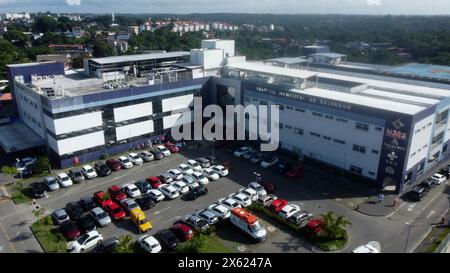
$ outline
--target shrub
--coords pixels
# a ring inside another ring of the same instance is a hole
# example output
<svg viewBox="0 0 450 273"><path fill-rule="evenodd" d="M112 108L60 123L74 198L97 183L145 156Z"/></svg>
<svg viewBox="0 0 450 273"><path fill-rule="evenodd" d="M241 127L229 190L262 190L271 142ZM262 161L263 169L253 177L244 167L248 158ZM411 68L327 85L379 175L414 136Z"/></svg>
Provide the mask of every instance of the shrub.
<svg viewBox="0 0 450 273"><path fill-rule="evenodd" d="M33 172L37 174L41 174L50 170L50 162L47 156L41 156L36 162L33 166Z"/></svg>
<svg viewBox="0 0 450 273"><path fill-rule="evenodd" d="M100 157L101 160L105 160L109 158L111 156L108 154L102 154Z"/></svg>

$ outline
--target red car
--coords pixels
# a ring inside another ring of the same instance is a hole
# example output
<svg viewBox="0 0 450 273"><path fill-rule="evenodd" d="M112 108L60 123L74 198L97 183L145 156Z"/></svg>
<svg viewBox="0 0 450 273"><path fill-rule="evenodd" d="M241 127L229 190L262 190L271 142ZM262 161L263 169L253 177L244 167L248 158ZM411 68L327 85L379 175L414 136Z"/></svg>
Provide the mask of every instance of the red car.
<svg viewBox="0 0 450 273"><path fill-rule="evenodd" d="M174 224L170 229L177 237L181 242L187 241L191 239L192 238L194 234L192 230L189 226L186 225L181 223L176 223L178 224Z"/></svg>
<svg viewBox="0 0 450 273"><path fill-rule="evenodd" d="M162 186L162 182L156 177L154 176L150 176L146 179L146 183L147 181L151 186L153 189L157 189L161 184Z"/></svg>
<svg viewBox="0 0 450 273"><path fill-rule="evenodd" d="M119 202L127 197L124 191L124 189L116 185L112 185L112 186L108 188L108 192L113 200L117 202Z"/></svg>
<svg viewBox="0 0 450 273"><path fill-rule="evenodd" d="M99 192L95 192L93 198L94 196L94 200L100 207L104 208L111 203L112 203L112 201L109 197L107 193L102 191L97 191Z"/></svg>
<svg viewBox="0 0 450 273"><path fill-rule="evenodd" d="M273 184L269 182L264 182L260 184L262 185L262 186L266 191L266 192L270 194L274 194L276 191L276 186Z"/></svg>
<svg viewBox="0 0 450 273"><path fill-rule="evenodd" d="M176 153L179 152L179 147L175 145L176 144L170 142L166 142L165 144L164 142L164 146L172 153Z"/></svg>
<svg viewBox="0 0 450 273"><path fill-rule="evenodd" d="M309 221L304 228L304 231L309 235L313 237L315 237L321 233L323 228L324 222L320 219L313 219Z"/></svg>
<svg viewBox="0 0 450 273"><path fill-rule="evenodd" d="M117 204L113 202L112 202L105 207L105 211L115 220L120 220L126 217L125 213L121 207Z"/></svg>
<svg viewBox="0 0 450 273"><path fill-rule="evenodd" d="M275 213L279 213L288 203L286 200L282 199L276 199L271 203L270 207Z"/></svg>
<svg viewBox="0 0 450 273"><path fill-rule="evenodd" d="M110 159L106 161L106 165L112 170L115 171L119 171L122 167L121 165L117 160L113 159Z"/></svg>
<svg viewBox="0 0 450 273"><path fill-rule="evenodd" d="M73 240L79 237L81 233L80 232L76 225L73 222L69 221L64 221L60 226L61 231L66 238L70 240Z"/></svg>
<svg viewBox="0 0 450 273"><path fill-rule="evenodd" d="M303 167L300 165L294 165L286 174L287 176L291 178L300 177L303 175Z"/></svg>

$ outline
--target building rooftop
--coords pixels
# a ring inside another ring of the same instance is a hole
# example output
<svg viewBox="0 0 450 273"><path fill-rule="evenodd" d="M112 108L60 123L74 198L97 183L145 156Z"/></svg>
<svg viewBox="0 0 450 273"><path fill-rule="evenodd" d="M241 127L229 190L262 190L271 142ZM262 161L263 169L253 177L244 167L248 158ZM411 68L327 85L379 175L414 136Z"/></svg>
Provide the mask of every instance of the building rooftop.
<svg viewBox="0 0 450 273"><path fill-rule="evenodd" d="M423 79L432 79L446 81L450 81L450 66L434 65L424 64L413 63L405 65L381 70L381 71L386 74L405 76L409 76L414 78Z"/></svg>
<svg viewBox="0 0 450 273"><path fill-rule="evenodd" d="M347 55L336 53L315 53L313 54L308 55L311 56L321 56L329 58L341 58L346 56Z"/></svg>
<svg viewBox="0 0 450 273"><path fill-rule="evenodd" d="M186 51L177 51L173 52L161 53L139 54L129 55L117 56L101 58L96 58L90 59L90 61L95 62L101 65L117 63L132 62L151 60L169 58L181 57L185 57L190 56L190 52Z"/></svg>
<svg viewBox="0 0 450 273"><path fill-rule="evenodd" d="M315 76L319 73L305 70L292 69L279 67L275 66L265 65L261 63L242 62L228 65L226 67L240 70L244 70L254 72L258 72L266 74L270 74L295 78L307 79L311 77Z"/></svg>
<svg viewBox="0 0 450 273"><path fill-rule="evenodd" d="M268 60L268 62L272 61L273 62L277 62L287 64L291 64L304 63L308 62L308 60L304 58L300 57L280 57L282 58L277 58L265 60L267 62Z"/></svg>

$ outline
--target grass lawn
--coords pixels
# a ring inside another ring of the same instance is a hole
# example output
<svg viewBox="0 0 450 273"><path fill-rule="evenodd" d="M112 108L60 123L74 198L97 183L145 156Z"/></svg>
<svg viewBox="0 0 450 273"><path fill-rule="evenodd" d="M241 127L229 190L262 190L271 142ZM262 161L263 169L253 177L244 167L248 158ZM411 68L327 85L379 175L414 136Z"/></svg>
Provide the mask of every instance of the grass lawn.
<svg viewBox="0 0 450 273"><path fill-rule="evenodd" d="M442 233L440 235L433 239L433 243L432 244L426 251L426 253L434 253L435 250L439 247L442 242L450 232L450 227L446 227Z"/></svg>
<svg viewBox="0 0 450 273"><path fill-rule="evenodd" d="M12 191L11 193L11 197L13 201L16 205L21 204L28 203L32 201L32 196L31 198L32 193L31 192L31 188L22 186L21 185L19 181L17 184L16 182L16 186L11 185L10 190Z"/></svg>
<svg viewBox="0 0 450 273"><path fill-rule="evenodd" d="M58 252L66 252L66 241L62 234L55 228L53 226L51 223L51 219L47 219L46 221L38 221L33 224L31 229L38 240L44 251L48 253L51 252L55 253ZM50 216L46 216L46 218L50 218ZM45 224L49 222L50 224Z"/></svg>
<svg viewBox="0 0 450 273"><path fill-rule="evenodd" d="M203 253L231 253L231 250L223 245L222 242L221 244L216 236L217 235L212 235L205 237L207 238L206 240L207 242L205 250L201 251Z"/></svg>

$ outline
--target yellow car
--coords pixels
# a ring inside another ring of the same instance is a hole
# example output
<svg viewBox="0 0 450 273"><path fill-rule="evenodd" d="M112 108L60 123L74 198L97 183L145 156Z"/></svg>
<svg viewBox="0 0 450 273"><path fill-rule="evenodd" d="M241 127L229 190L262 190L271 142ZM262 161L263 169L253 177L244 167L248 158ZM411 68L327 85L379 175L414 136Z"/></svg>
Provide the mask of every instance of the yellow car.
<svg viewBox="0 0 450 273"><path fill-rule="evenodd" d="M152 229L152 227L151 223L147 220L144 212L139 208L134 208L136 209L131 210L130 215L131 221L139 228L140 232L146 232Z"/></svg>

